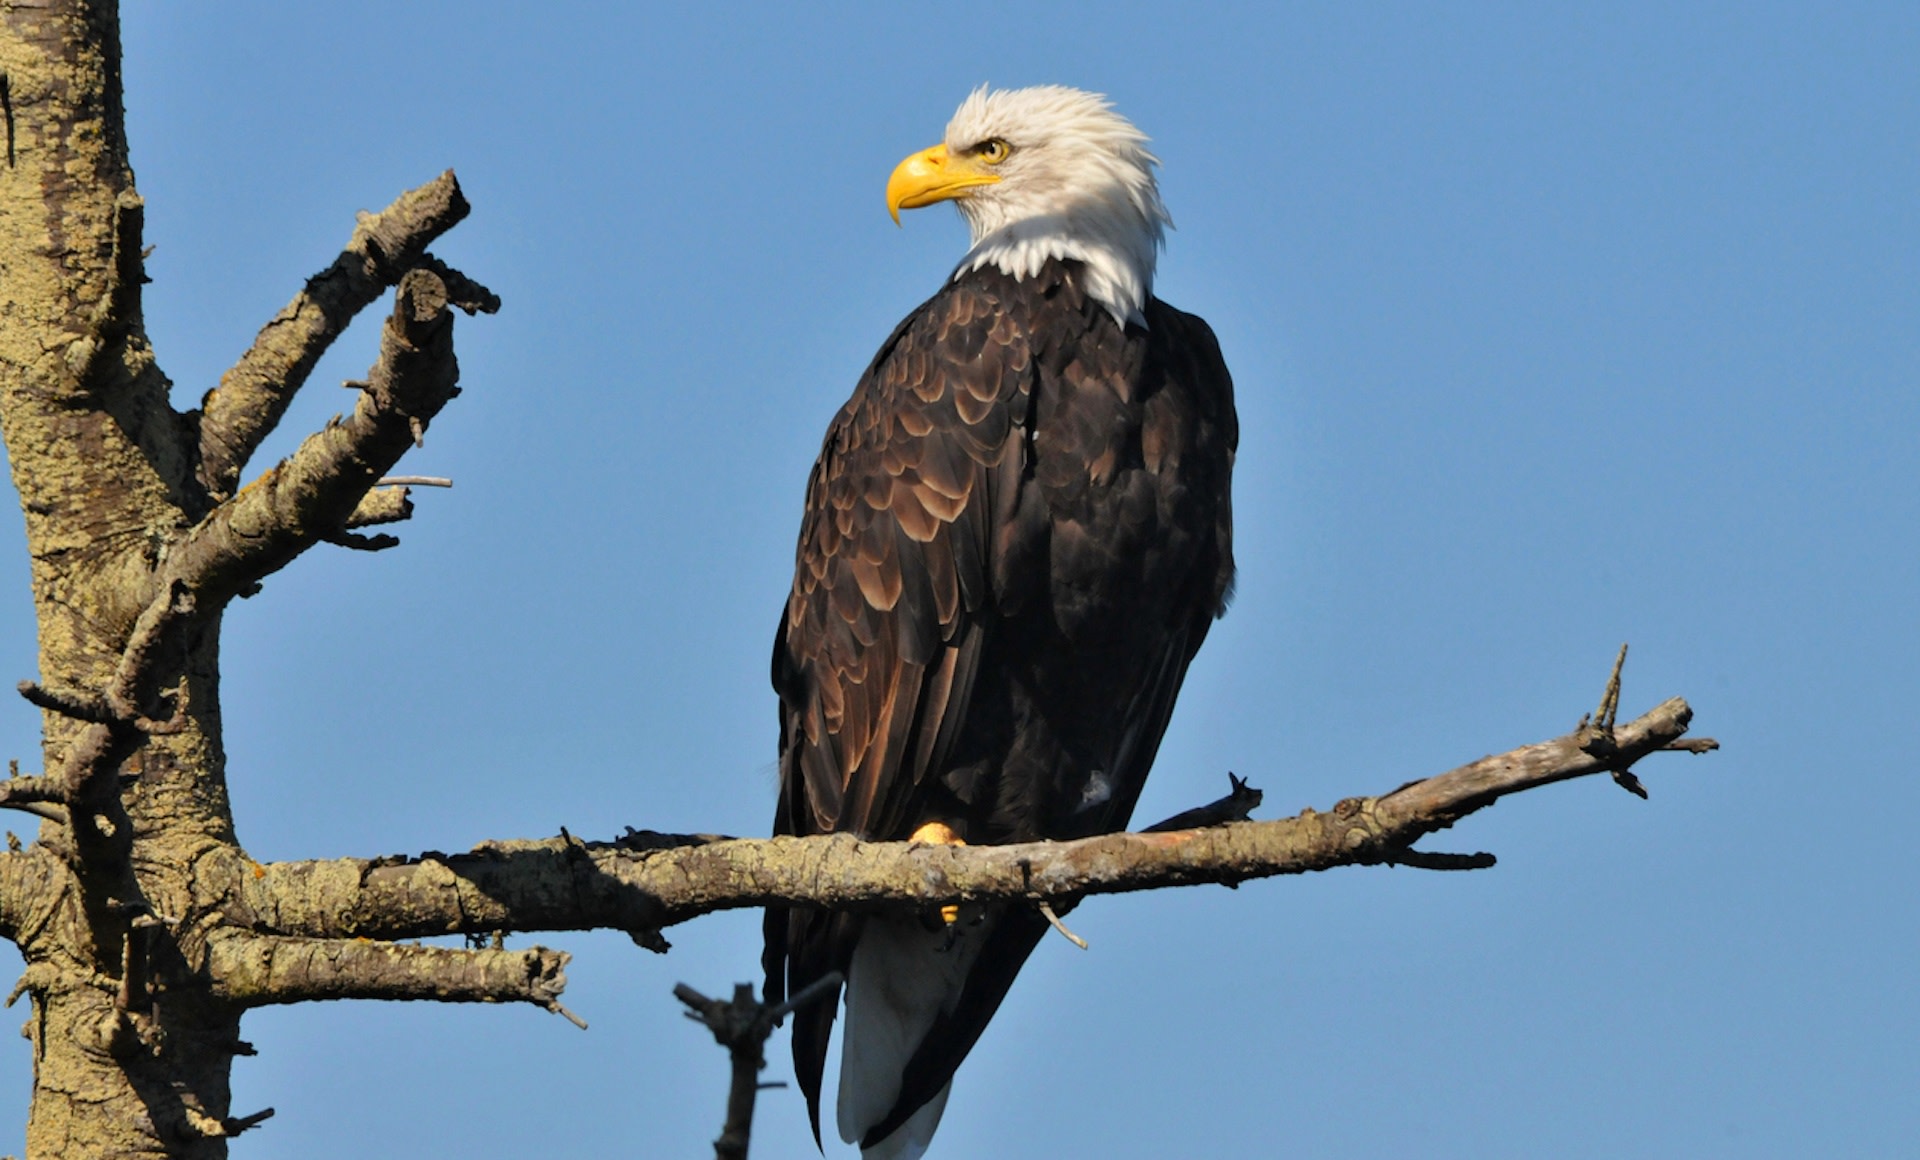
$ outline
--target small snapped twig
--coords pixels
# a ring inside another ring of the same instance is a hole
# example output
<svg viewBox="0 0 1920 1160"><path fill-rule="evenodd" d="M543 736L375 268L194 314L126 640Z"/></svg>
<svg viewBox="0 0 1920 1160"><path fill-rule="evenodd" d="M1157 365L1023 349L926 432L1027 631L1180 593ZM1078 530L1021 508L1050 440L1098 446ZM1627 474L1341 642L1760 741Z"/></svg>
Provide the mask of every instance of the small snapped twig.
<svg viewBox="0 0 1920 1160"><path fill-rule="evenodd" d="M1627 643L1622 643L1600 703L1594 715L1594 728L1610 733L1616 724L1621 688L1622 671L1629 647Z"/></svg>
<svg viewBox="0 0 1920 1160"><path fill-rule="evenodd" d="M1247 781L1229 771L1230 787L1229 794L1208 804L1182 812L1146 828L1140 832L1153 833L1197 828L1247 820L1264 799L1262 791L1251 787Z"/></svg>
<svg viewBox="0 0 1920 1160"><path fill-rule="evenodd" d="M586 1021L556 1000L550 1000L545 1006L548 1011L562 1017L582 1031L589 1030L589 1025Z"/></svg>
<svg viewBox="0 0 1920 1160"><path fill-rule="evenodd" d="M1089 943L1066 926L1047 899L1040 899L1037 904L1040 912L1054 929L1073 944L1083 950L1089 950Z"/></svg>
<svg viewBox="0 0 1920 1160"><path fill-rule="evenodd" d="M258 1126L274 1116L276 1112L275 1108L269 1107L245 1117L229 1117L222 1122L224 1133L227 1137L235 1137Z"/></svg>
<svg viewBox="0 0 1920 1160"><path fill-rule="evenodd" d="M1403 848L1387 852L1381 860L1388 865L1399 866L1436 871L1460 871L1486 869L1496 866L1497 860L1493 854L1484 852L1465 854L1432 852Z"/></svg>
<svg viewBox="0 0 1920 1160"><path fill-rule="evenodd" d="M403 486L377 486L365 494L344 524L348 530L404 521L411 518L414 508L408 488ZM383 485L390 481L382 480Z"/></svg>
<svg viewBox="0 0 1920 1160"><path fill-rule="evenodd" d="M1703 754L1717 750L1721 747L1717 740L1710 738L1684 738L1667 744L1661 747L1663 751L1676 751Z"/></svg>
<svg viewBox="0 0 1920 1160"><path fill-rule="evenodd" d="M148 985L151 951L150 940L155 929L164 925L158 918L142 914L130 922L123 936L122 951L122 969L115 1004L117 1011L143 1013L149 1010L151 1004Z"/></svg>
<svg viewBox="0 0 1920 1160"><path fill-rule="evenodd" d="M196 1099L187 1098L178 1110L179 1126L187 1135L204 1139L226 1139L235 1137L258 1126L275 1115L275 1109L268 1108L248 1116L219 1118L208 1114Z"/></svg>
<svg viewBox="0 0 1920 1160"><path fill-rule="evenodd" d="M323 542L352 550L372 552L384 551L399 546L401 541L393 535L384 533L369 536L347 531L340 531L322 535L318 538Z"/></svg>

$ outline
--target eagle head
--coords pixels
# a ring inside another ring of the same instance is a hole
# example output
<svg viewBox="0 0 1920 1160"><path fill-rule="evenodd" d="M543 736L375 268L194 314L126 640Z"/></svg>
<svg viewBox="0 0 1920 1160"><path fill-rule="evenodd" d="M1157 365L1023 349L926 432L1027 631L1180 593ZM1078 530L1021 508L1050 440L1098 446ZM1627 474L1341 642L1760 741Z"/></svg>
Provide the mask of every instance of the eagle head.
<svg viewBox="0 0 1920 1160"><path fill-rule="evenodd" d="M972 247L955 272L956 276L990 264L1017 278L1032 276L1049 259L1078 260L1087 266L1087 291L1121 323L1145 324L1142 314L1165 229L1172 224L1158 192L1153 169L1159 162L1146 148L1147 137L1099 95L1056 85L991 92L984 86L969 94L947 125L944 142L909 156L895 169L887 185L888 210L897 223L900 211L951 200L970 226Z"/></svg>

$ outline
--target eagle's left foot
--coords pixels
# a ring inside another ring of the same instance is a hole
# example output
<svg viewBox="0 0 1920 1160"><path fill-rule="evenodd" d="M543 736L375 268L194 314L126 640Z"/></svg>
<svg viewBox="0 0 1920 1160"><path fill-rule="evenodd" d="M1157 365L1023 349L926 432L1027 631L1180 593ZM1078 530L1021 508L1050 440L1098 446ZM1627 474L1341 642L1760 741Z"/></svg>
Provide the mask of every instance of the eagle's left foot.
<svg viewBox="0 0 1920 1160"><path fill-rule="evenodd" d="M945 823L937 820L925 823L917 828L909 837L909 842L961 846L967 845L952 828ZM960 908L958 904L949 904L939 908L940 920L950 930L958 920Z"/></svg>

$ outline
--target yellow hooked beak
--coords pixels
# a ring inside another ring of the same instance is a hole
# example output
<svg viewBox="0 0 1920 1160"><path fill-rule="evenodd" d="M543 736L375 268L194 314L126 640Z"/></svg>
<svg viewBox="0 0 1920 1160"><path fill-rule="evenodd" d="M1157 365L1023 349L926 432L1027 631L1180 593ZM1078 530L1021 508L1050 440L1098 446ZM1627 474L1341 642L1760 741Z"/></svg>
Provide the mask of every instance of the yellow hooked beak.
<svg viewBox="0 0 1920 1160"><path fill-rule="evenodd" d="M892 173L887 186L887 201L889 213L897 225L900 221L899 210L919 208L941 201L964 197L971 188L999 182L1000 177L984 169L971 157L952 158L944 144L914 154L902 161Z"/></svg>

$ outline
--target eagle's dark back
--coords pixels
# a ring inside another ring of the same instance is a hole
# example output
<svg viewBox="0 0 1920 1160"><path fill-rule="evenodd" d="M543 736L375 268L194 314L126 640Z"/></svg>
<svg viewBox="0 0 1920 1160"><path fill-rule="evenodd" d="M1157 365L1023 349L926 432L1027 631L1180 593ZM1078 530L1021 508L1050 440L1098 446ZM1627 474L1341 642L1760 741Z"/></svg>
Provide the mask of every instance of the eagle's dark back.
<svg viewBox="0 0 1920 1160"><path fill-rule="evenodd" d="M1237 435L1230 380L1206 323L1149 298L1145 326L1122 326L1083 290L1079 263L1054 261L1023 281L988 267L958 276L896 328L831 426L808 486L794 585L773 649L773 681L780 700L780 790L776 834L851 833L870 840L902 840L927 820L943 820L971 844L1074 838L1126 826L1190 661L1228 597L1232 576L1229 481ZM978 953L911 1057L890 1113L866 1134L871 1144L944 1089L1047 925L1035 912L1012 907L974 918ZM766 916L766 996L774 1002L832 970L848 970L865 920L853 915L772 907ZM825 1052L838 1003L823 1001L794 1016L794 1064L816 1128Z"/></svg>

